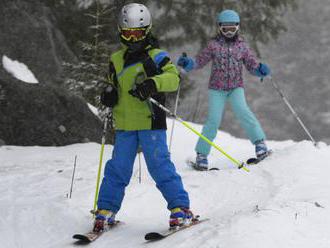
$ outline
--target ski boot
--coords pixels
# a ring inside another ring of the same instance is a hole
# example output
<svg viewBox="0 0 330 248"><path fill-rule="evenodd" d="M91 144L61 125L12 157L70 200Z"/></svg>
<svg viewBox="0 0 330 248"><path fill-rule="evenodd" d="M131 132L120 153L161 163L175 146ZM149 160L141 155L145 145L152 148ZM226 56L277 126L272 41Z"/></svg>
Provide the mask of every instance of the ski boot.
<svg viewBox="0 0 330 248"><path fill-rule="evenodd" d="M255 142L255 150L256 156L258 160L262 160L269 155L269 150L268 150L266 145L264 141L265 140L262 140Z"/></svg>
<svg viewBox="0 0 330 248"><path fill-rule="evenodd" d="M181 226L188 225L194 220L194 216L192 212L188 209L190 208L184 208L179 207L171 209L170 221L169 219L169 221L170 229L174 229Z"/></svg>
<svg viewBox="0 0 330 248"><path fill-rule="evenodd" d="M96 212L95 219L94 223L93 232L101 232L105 231L108 227L115 224L116 223L115 218L115 213L112 212L108 210L97 210Z"/></svg>
<svg viewBox="0 0 330 248"><path fill-rule="evenodd" d="M202 153L197 153L195 167L195 169L200 170L208 170L208 164L207 155L201 154Z"/></svg>

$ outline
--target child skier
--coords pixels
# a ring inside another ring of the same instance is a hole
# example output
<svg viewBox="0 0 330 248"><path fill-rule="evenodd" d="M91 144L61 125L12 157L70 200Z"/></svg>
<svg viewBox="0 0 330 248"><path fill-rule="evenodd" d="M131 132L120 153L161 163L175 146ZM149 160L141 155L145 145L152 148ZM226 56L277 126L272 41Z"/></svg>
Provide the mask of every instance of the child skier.
<svg viewBox="0 0 330 248"><path fill-rule="evenodd" d="M163 111L149 102L147 98L152 97L161 103L165 105L165 92L175 91L179 83L178 72L175 65L171 63L168 53L158 48L157 40L150 33L152 22L149 10L143 4L131 3L123 7L120 14L118 27L122 46L120 50L112 54L110 58L109 75L108 79L110 84L101 95L101 102L108 107L112 108L116 128L115 141L112 158L107 161L97 203L98 207L94 224L94 232L101 232L109 225L114 223L116 214L120 209L126 187L129 183L132 174L134 162L139 146L142 148L149 172L167 202L167 207L171 211L169 223L170 227L180 226L189 223L192 219L193 215L189 208L189 197L183 186L181 178L177 173L174 165L171 161L166 142L166 116Z"/></svg>
<svg viewBox="0 0 330 248"><path fill-rule="evenodd" d="M260 124L246 103L242 73L243 64L249 72L254 75L262 78L270 74L270 69L266 64L258 63L255 57L242 37L239 36L240 20L238 13L232 10L225 10L217 15L218 31L217 36L208 43L207 47L200 52L195 59L182 55L178 61L178 65L188 72L194 69L199 69L203 67L210 61L212 61L212 68L209 85L208 98L208 115L207 120L203 128L202 134L212 141L216 136L217 130L220 125L225 105L228 100L231 104L235 115L250 140L255 146L255 150L257 158L262 159L268 155L268 150L265 141L265 134ZM207 157L210 152L210 145L200 138L195 148L197 154L196 161L196 166L203 170L208 168L208 162Z"/></svg>

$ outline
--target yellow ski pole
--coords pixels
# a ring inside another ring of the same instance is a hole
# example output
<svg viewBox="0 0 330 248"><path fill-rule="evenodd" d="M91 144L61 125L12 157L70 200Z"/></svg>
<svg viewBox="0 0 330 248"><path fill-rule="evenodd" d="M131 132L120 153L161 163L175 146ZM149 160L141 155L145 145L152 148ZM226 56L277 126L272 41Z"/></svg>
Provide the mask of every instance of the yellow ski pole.
<svg viewBox="0 0 330 248"><path fill-rule="evenodd" d="M197 131L192 127L185 121L183 120L175 114L174 114L164 106L154 99L150 97L149 100L150 102L154 104L173 117L201 138L210 145L219 151L235 164L236 164L239 169L243 169L247 172L251 171L249 169L245 167L245 163L244 162L240 162L228 154L221 148L211 141L206 137Z"/></svg>
<svg viewBox="0 0 330 248"><path fill-rule="evenodd" d="M109 119L111 118L110 116L112 113L111 109L109 108L106 109L106 114L104 122L102 138L102 142L100 154L98 172L97 174L96 187L94 201L93 211L93 215L95 215L97 206L97 204L99 189L100 179L102 167L103 161L103 156L105 143L106 137L106 133Z"/></svg>

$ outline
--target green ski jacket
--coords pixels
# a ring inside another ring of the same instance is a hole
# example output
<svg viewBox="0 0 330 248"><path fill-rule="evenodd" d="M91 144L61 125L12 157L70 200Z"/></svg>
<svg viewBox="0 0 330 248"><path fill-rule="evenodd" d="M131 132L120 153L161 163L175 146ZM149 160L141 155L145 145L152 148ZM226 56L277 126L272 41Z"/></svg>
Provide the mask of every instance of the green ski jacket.
<svg viewBox="0 0 330 248"><path fill-rule="evenodd" d="M122 130L126 131L139 130L166 129L166 116L165 112L147 101L141 101L127 92L132 89L134 85L142 82L146 79L150 78L154 80L158 93L151 97L165 105L165 92L172 92L177 90L180 81L178 71L176 67L170 60L167 52L154 48L148 49L140 56L134 56L133 60L127 61L126 57L127 48L123 48L112 54L110 58L110 64L109 83L114 84L118 91L119 98L118 103L113 109L114 124L116 130Z"/></svg>

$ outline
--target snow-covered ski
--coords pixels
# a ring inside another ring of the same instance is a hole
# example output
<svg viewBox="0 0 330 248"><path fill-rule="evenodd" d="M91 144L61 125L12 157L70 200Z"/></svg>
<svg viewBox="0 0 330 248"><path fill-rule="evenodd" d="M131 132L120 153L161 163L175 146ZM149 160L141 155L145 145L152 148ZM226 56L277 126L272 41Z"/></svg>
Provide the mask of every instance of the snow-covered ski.
<svg viewBox="0 0 330 248"><path fill-rule="evenodd" d="M78 243L89 243L94 241L100 237L103 234L107 232L117 226L120 222L121 221L116 221L114 224L110 225L102 232L96 232L90 231L86 233L82 234L74 234L72 238L77 240Z"/></svg>
<svg viewBox="0 0 330 248"><path fill-rule="evenodd" d="M161 240L180 231L181 231L196 225L209 220L208 218L203 219L199 219L199 217L195 217L195 218L190 224L182 226L183 227L178 227L174 229L169 229L165 231L161 232L151 232L146 234L145 236L145 240L150 241L156 241Z"/></svg>
<svg viewBox="0 0 330 248"><path fill-rule="evenodd" d="M257 164L259 163L268 157L272 154L272 153L271 149L270 151L268 151L266 155L260 158L254 157L247 159L246 164L249 165Z"/></svg>
<svg viewBox="0 0 330 248"><path fill-rule="evenodd" d="M215 167L213 167L206 169L199 166L194 162L190 160L185 161L187 162L187 165L195 170L200 171L209 171L216 170L220 170L219 168Z"/></svg>

